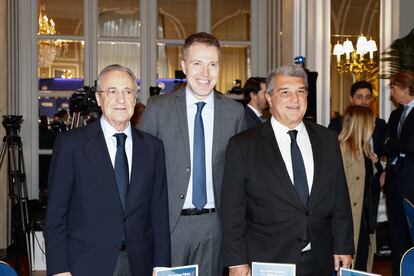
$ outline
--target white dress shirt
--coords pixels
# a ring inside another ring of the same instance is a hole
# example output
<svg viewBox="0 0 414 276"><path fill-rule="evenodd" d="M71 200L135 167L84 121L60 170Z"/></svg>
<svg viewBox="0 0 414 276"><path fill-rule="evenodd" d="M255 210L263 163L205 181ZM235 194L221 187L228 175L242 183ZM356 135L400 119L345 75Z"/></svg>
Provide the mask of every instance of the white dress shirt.
<svg viewBox="0 0 414 276"><path fill-rule="evenodd" d="M314 175L314 164L312 146L305 126L302 122L294 128L298 131L297 138L297 143L302 155L306 172L307 179L309 191L309 193L311 192L313 179ZM280 123L272 116L271 121L272 127L283 159L290 178L294 186L293 170L292 166L291 151L291 139L289 134L287 133L290 129Z"/></svg>
<svg viewBox="0 0 414 276"><path fill-rule="evenodd" d="M207 202L206 206L203 208L215 208L212 172L212 152L213 138L214 116L214 93L212 93L202 102L206 103L202 111L202 117L204 129L205 145L206 182ZM190 149L190 160L193 165L193 152L194 130L194 126L195 116L197 112L197 107L196 103L200 101L193 96L191 92L187 90L186 93L186 104L188 128ZM194 208L196 207L192 204L193 176L193 171L191 168L190 178L183 209Z"/></svg>
<svg viewBox="0 0 414 276"><path fill-rule="evenodd" d="M405 114L405 119L414 107L414 99L410 101L407 105L408 106L407 111Z"/></svg>
<svg viewBox="0 0 414 276"><path fill-rule="evenodd" d="M103 132L106 143L112 164L113 168L115 165L115 158L117 147L117 139L113 135L119 132L112 127L106 120L102 115L100 121L101 127ZM129 122L128 126L122 133L126 134L127 136L125 143L125 149L128 161L129 179L131 178L132 164L132 149L133 145L132 140L132 134L131 125Z"/></svg>
<svg viewBox="0 0 414 276"><path fill-rule="evenodd" d="M301 152L304 163L307 179L309 195L311 193L312 185L314 174L314 164L312 146L305 126L303 122L302 122L293 129L298 131L296 139L299 148ZM293 171L291 155L291 139L288 133L290 129L279 122L273 117L271 119L271 124L283 159L288 173L292 183L294 184ZM302 250L302 252L307 251L311 249L311 243L308 243Z"/></svg>

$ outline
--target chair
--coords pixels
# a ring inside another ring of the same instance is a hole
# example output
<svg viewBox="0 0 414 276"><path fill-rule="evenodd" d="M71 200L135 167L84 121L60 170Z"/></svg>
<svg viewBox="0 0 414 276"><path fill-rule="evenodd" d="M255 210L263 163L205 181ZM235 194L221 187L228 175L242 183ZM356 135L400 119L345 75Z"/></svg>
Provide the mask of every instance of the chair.
<svg viewBox="0 0 414 276"><path fill-rule="evenodd" d="M2 261L0 261L0 275L3 276L18 276L17 272L8 264Z"/></svg>
<svg viewBox="0 0 414 276"><path fill-rule="evenodd" d="M410 276L414 275L414 247L413 247L406 251L401 260L400 267L400 275L403 276Z"/></svg>
<svg viewBox="0 0 414 276"><path fill-rule="evenodd" d="M414 245L414 206L408 199L404 199L403 202L403 204L409 228L409 230L412 242Z"/></svg>

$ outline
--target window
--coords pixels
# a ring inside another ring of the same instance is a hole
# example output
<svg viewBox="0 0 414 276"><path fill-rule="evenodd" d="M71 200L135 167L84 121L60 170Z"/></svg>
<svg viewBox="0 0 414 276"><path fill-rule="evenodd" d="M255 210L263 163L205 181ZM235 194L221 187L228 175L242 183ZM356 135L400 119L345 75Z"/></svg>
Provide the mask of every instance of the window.
<svg viewBox="0 0 414 276"><path fill-rule="evenodd" d="M39 198L39 188L47 188L47 169L52 151L53 142L56 134L70 127L73 116L73 107L70 102L71 95L85 85L91 86L102 68L113 63L119 63L129 67L137 74L141 91L139 97L145 103L149 95L149 88L159 83L167 93L175 89L183 78L180 64L182 47L185 39L189 34L200 31L210 32L218 37L222 46L222 75L216 88L225 93L232 88L235 79L240 79L243 83L249 76L254 75L252 54L253 50L257 50L257 43L251 39L252 26L258 26L254 32L258 33L259 26L251 23L258 19L258 15L252 16L251 7L258 4L259 0L233 0L229 1L203 0L75 0L71 1L61 0L23 0L18 7L25 16L20 16L18 24L30 33L27 37L27 43L23 42L22 50L16 53L22 60L31 57L24 55L37 47L36 60L31 60L35 66L19 67L19 77L24 78L31 75L34 82L19 89L18 112L23 113L25 121L22 127L23 137L38 137L38 141L25 145L28 165L27 174L32 198ZM39 14L44 26L35 29L27 26L27 18L31 18L31 22L38 22ZM37 31L37 41L30 41L35 36ZM266 68L266 64L254 67ZM262 73L268 69L260 69ZM35 98L36 104L32 105Z"/></svg>

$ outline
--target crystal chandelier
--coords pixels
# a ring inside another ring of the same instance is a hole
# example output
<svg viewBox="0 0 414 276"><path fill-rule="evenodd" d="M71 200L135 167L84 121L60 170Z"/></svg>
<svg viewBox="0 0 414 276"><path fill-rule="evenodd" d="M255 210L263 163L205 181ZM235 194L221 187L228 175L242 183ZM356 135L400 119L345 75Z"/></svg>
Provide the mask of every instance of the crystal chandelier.
<svg viewBox="0 0 414 276"><path fill-rule="evenodd" d="M353 74L355 80L359 80L362 74L370 71L374 68L376 64L374 61L374 52L378 50L375 42L371 37L368 42L366 38L362 33L358 38L355 51L353 43L347 38L342 45L338 41L333 50L333 55L336 55L337 59L337 71L341 74L349 72ZM346 59L342 62L341 57L344 53ZM365 54L369 53L369 60L365 58Z"/></svg>
<svg viewBox="0 0 414 276"><path fill-rule="evenodd" d="M60 56L64 56L68 50L68 43L63 40L57 39L59 40L38 40L38 63L39 67L48 67L52 64L56 57ZM46 10L44 5L42 5L39 15L39 28L38 35L55 35L56 33L55 23L54 23L53 19L49 19L46 15Z"/></svg>

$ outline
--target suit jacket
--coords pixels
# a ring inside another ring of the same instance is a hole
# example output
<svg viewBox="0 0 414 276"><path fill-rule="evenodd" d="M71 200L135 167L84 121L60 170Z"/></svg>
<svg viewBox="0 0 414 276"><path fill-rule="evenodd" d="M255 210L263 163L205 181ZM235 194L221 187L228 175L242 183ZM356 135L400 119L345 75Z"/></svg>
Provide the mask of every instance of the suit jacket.
<svg viewBox="0 0 414 276"><path fill-rule="evenodd" d="M163 141L166 153L166 164L168 184L169 207L170 213L170 231L173 232L182 210L186 195L191 171L190 151L186 104L186 90L182 89L174 93L151 97L149 100L141 121L140 128L158 137ZM213 137L212 158L213 186L216 211L220 211L221 190L224 167L225 151L229 138L244 129L244 124L243 109L242 105L214 91L214 118Z"/></svg>
<svg viewBox="0 0 414 276"><path fill-rule="evenodd" d="M112 275L116 264L119 252L117 249L124 238L132 275L151 275L153 267L170 266L170 241L168 224L168 204L165 167L164 150L161 141L150 135L132 128L133 151L132 156L132 170L125 211L121 205L113 168L99 119L87 126L62 133L56 140L50 169L46 235L47 269L49 274L68 271L75 275Z"/></svg>
<svg viewBox="0 0 414 276"><path fill-rule="evenodd" d="M414 109L411 109L405 120L401 130L400 139L397 138L397 133L399 121L403 111L403 107L400 107L391 112L387 126L385 138L384 151L389 160L393 160L395 157L399 157L401 153L406 156L398 158L397 166L396 166L398 181L394 182L399 184L397 190L402 198L407 198L412 202L414 202L414 184L412 180L414 168Z"/></svg>
<svg viewBox="0 0 414 276"><path fill-rule="evenodd" d="M246 106L245 109L245 115L246 129L247 129L260 125L262 122L261 118L258 117L252 109L248 106Z"/></svg>
<svg viewBox="0 0 414 276"><path fill-rule="evenodd" d="M303 235L307 226L312 249L313 275L333 275L333 254L347 254L352 255L354 251L353 238L352 217L349 196L343 168L341 155L336 133L313 123L305 123L312 147L314 160L314 178L307 210L303 205L290 180L269 119L265 124L241 133L231 139L227 149L222 198L223 257L226 266L249 264L254 261L261 262L293 263L298 264L303 246Z"/></svg>

